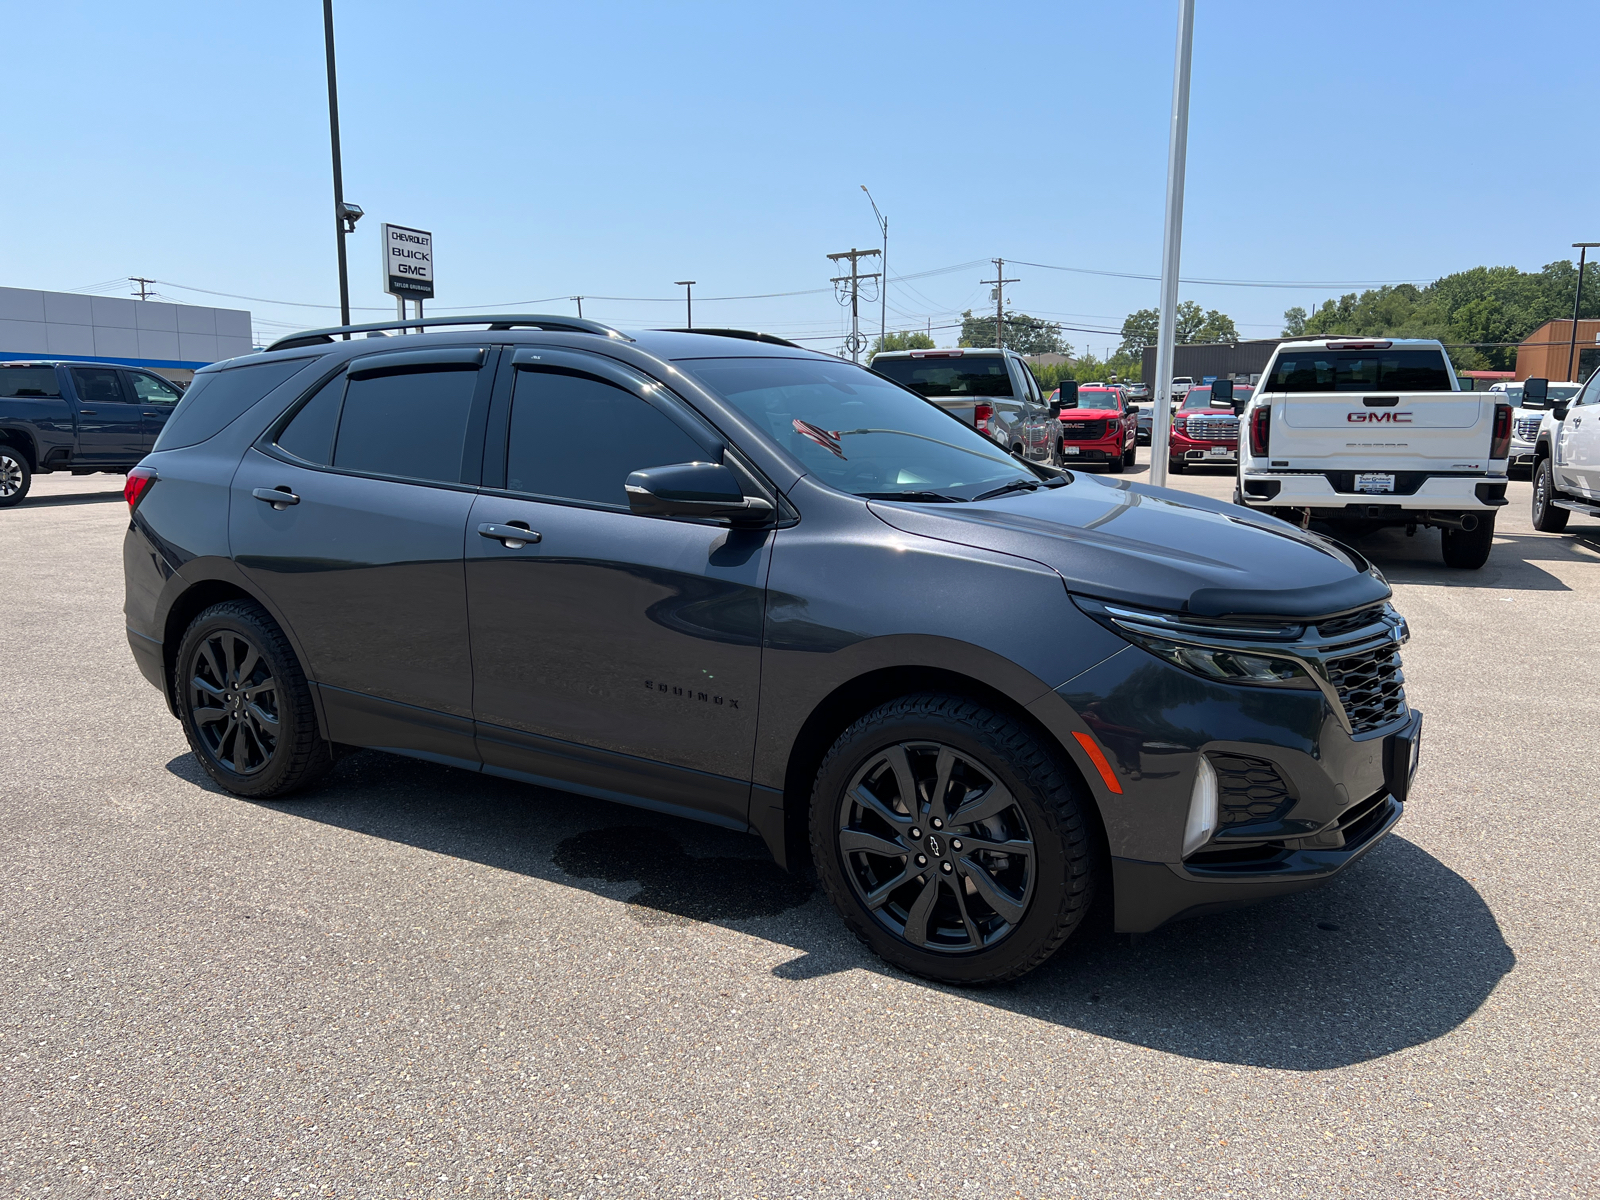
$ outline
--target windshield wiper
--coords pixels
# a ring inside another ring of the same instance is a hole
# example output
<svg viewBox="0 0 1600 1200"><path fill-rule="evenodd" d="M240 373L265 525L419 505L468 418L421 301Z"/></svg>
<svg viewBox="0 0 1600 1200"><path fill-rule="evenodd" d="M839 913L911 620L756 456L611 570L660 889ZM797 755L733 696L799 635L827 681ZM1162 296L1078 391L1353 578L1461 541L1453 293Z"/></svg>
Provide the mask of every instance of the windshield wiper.
<svg viewBox="0 0 1600 1200"><path fill-rule="evenodd" d="M920 502L962 503L967 502L962 498L932 491L909 490L911 491L891 491L856 493L860 497L868 499L901 500Z"/></svg>
<svg viewBox="0 0 1600 1200"><path fill-rule="evenodd" d="M1056 487L1065 485L1065 480L1052 480L1047 482L1027 479L1017 479L993 489L984 492L972 498L975 502L997 497L1015 491L1024 489L1033 490L1043 487Z"/></svg>

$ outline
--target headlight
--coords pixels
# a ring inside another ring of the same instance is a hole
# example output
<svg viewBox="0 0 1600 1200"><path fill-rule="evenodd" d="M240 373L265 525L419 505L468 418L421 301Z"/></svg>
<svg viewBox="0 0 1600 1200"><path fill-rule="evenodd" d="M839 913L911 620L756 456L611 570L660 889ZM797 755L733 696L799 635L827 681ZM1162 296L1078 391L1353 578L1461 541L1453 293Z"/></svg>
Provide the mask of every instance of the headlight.
<svg viewBox="0 0 1600 1200"><path fill-rule="evenodd" d="M1228 618L1215 620L1139 609L1074 596L1075 605L1120 636L1172 664L1207 679L1234 684L1314 690L1319 686L1300 662L1288 653L1273 653L1271 642L1293 642L1303 634L1303 626L1280 621Z"/></svg>

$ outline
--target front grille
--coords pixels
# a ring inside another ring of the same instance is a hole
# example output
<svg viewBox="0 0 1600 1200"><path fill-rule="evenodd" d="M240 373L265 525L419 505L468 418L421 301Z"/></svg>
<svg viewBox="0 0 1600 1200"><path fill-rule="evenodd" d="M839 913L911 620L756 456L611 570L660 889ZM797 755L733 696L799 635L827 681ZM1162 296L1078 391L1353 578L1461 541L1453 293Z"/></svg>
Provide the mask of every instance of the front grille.
<svg viewBox="0 0 1600 1200"><path fill-rule="evenodd" d="M1097 440L1104 437L1106 422L1103 418L1098 420L1068 421L1061 421L1062 436L1069 440Z"/></svg>
<svg viewBox="0 0 1600 1200"><path fill-rule="evenodd" d="M1542 417L1521 417L1515 420L1514 429L1516 439L1521 441L1532 442L1536 441L1542 422Z"/></svg>
<svg viewBox="0 0 1600 1200"><path fill-rule="evenodd" d="M1236 441L1238 436L1238 417L1231 415L1218 415L1216 416L1189 416L1186 421L1186 431L1188 436L1196 440L1219 441Z"/></svg>
<svg viewBox="0 0 1600 1200"><path fill-rule="evenodd" d="M1390 643L1366 651L1332 659L1326 665L1329 680L1337 691L1353 733L1358 735L1372 731L1391 723L1404 715L1406 708L1400 657L1396 647Z"/></svg>
<svg viewBox="0 0 1600 1200"><path fill-rule="evenodd" d="M1284 780L1272 762L1244 755L1215 753L1208 756L1218 775L1219 791L1219 828L1224 829L1228 827L1267 820L1280 816L1293 804L1296 798L1291 786Z"/></svg>
<svg viewBox="0 0 1600 1200"><path fill-rule="evenodd" d="M1343 616L1324 619L1317 622L1316 627L1319 637L1326 639L1336 638L1361 629L1379 620L1384 611L1385 605L1377 604Z"/></svg>

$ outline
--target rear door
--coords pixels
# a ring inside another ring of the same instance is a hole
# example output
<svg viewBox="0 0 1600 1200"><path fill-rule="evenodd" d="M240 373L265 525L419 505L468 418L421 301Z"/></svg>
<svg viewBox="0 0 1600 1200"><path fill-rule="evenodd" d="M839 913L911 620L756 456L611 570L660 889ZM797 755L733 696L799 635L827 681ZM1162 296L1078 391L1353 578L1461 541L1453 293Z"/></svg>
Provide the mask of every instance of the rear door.
<svg viewBox="0 0 1600 1200"><path fill-rule="evenodd" d="M1381 393L1290 394L1277 400L1273 416L1272 457L1296 460L1349 459L1408 470L1465 470L1486 468L1494 401L1490 393L1449 392L1401 394Z"/></svg>
<svg viewBox="0 0 1600 1200"><path fill-rule="evenodd" d="M144 456L148 448L142 437L140 408L130 390L125 387L120 370L112 367L72 367L70 373L78 401L77 409L79 440L78 452L72 457L75 464L109 467L131 466Z"/></svg>
<svg viewBox="0 0 1600 1200"><path fill-rule="evenodd" d="M125 385L140 410L141 438L144 454L150 451L183 394L176 386L150 372L126 370L123 375Z"/></svg>

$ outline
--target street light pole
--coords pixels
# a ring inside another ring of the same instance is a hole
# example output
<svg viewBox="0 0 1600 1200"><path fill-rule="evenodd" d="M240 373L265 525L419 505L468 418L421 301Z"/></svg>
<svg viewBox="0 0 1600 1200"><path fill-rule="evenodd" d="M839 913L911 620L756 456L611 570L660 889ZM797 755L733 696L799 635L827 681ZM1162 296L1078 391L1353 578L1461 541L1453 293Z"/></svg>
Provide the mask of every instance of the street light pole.
<svg viewBox="0 0 1600 1200"><path fill-rule="evenodd" d="M1169 161L1156 370L1153 393L1155 408L1152 421L1150 481L1156 486L1166 486L1170 448L1172 375L1175 351L1177 293L1178 295L1194 15L1194 0L1179 0L1179 17L1169 149Z"/></svg>
<svg viewBox="0 0 1600 1200"><path fill-rule="evenodd" d="M867 194L882 232L882 247L880 291L880 351L886 349L886 318L887 268L887 219L879 210L866 185L860 185L863 192Z"/></svg>
<svg viewBox="0 0 1600 1200"><path fill-rule="evenodd" d="M336 228L341 320L342 325L350 325L350 313L346 245L346 218L343 192L342 167L336 78L335 49L332 0L322 0L325 30L325 46Z"/></svg>
<svg viewBox="0 0 1600 1200"><path fill-rule="evenodd" d="M696 281L690 280L688 281L676 281L675 285L686 287L686 329L692 329L692 287Z"/></svg>
<svg viewBox="0 0 1600 1200"><path fill-rule="evenodd" d="M1600 245L1600 243L1573 243L1573 248L1580 248L1580 263L1579 261L1569 351L1569 358L1566 376L1567 380L1575 380L1574 370L1576 342L1586 256L1586 250Z"/></svg>

